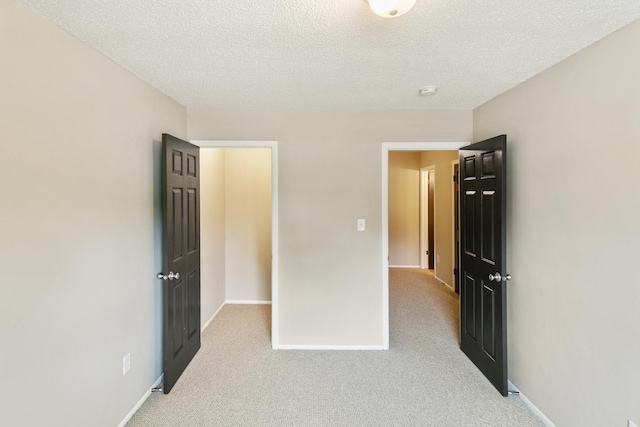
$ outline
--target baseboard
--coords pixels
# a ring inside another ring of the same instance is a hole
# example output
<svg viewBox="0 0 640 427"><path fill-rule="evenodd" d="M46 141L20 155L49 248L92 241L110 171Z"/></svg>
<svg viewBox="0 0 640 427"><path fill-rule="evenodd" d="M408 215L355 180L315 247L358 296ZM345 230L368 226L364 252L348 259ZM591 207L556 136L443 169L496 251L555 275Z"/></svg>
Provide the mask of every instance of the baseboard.
<svg viewBox="0 0 640 427"><path fill-rule="evenodd" d="M226 304L234 305L241 304L271 304L271 301L247 300L227 300L221 304L221 305L211 317L207 321L201 328L201 333L205 332L204 331L210 324Z"/></svg>
<svg viewBox="0 0 640 427"><path fill-rule="evenodd" d="M270 301L254 300L227 300L226 299L225 304L235 305L240 304L244 304L263 305L272 304L272 302Z"/></svg>
<svg viewBox="0 0 640 427"><path fill-rule="evenodd" d="M380 345L281 345L272 348L278 350L342 350L385 350L384 346Z"/></svg>
<svg viewBox="0 0 640 427"><path fill-rule="evenodd" d="M527 398L511 381L508 381L509 389L519 392L519 396L523 401L535 414L547 427L556 427L554 423Z"/></svg>
<svg viewBox="0 0 640 427"><path fill-rule="evenodd" d="M407 268L416 269L421 268L420 265L389 265L389 268Z"/></svg>
<svg viewBox="0 0 640 427"><path fill-rule="evenodd" d="M436 275L435 276L435 271L434 274L434 278L439 281L450 289L455 292L455 288L451 285L441 279Z"/></svg>
<svg viewBox="0 0 640 427"><path fill-rule="evenodd" d="M207 321L201 328L201 333L205 332L204 331L210 324L218 314L224 306L226 304L223 302L220 306L215 312Z"/></svg>
<svg viewBox="0 0 640 427"><path fill-rule="evenodd" d="M163 375L162 373L156 381L142 397L125 417L118 425L118 427L123 427L130 421L133 416L140 408L152 393L152 389L158 387L163 380Z"/></svg>
<svg viewBox="0 0 640 427"><path fill-rule="evenodd" d="M144 403L152 393L152 389L158 387L163 380L163 373L136 404L132 409L118 425L118 427L124 427L130 420L137 411ZM271 301L246 300L228 300L223 303L201 328L201 334L209 326L214 319L219 313L226 304L271 304Z"/></svg>

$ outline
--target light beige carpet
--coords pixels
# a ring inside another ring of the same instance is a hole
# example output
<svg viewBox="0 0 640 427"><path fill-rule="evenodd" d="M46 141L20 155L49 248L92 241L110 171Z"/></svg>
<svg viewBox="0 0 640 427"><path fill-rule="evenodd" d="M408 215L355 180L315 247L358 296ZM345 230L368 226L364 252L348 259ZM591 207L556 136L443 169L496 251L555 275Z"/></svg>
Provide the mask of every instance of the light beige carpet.
<svg viewBox="0 0 640 427"><path fill-rule="evenodd" d="M202 347L169 395L154 393L133 417L128 426L464 426L539 426L543 425L518 397L502 397L458 348L458 296L423 270L391 269L390 274L390 351L275 351L270 348L270 306L225 306L204 333Z"/></svg>

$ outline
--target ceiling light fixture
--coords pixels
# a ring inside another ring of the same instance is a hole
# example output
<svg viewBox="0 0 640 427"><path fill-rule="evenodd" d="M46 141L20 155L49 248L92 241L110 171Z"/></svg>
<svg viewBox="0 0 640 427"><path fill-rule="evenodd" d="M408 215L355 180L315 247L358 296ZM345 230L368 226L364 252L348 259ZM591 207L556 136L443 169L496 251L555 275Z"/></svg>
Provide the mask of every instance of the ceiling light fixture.
<svg viewBox="0 0 640 427"><path fill-rule="evenodd" d="M375 13L379 16L386 18L392 18L400 16L404 14L410 10L415 4L416 0L367 0L370 6L374 13Z"/></svg>

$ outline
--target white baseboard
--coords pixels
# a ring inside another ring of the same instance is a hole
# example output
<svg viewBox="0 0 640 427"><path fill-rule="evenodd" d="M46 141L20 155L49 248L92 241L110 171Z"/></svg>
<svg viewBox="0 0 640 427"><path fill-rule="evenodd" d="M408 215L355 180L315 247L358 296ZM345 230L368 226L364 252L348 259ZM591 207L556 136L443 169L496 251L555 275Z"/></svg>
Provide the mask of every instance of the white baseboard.
<svg viewBox="0 0 640 427"><path fill-rule="evenodd" d="M416 269L421 268L420 265L389 265L389 268L407 268Z"/></svg>
<svg viewBox="0 0 640 427"><path fill-rule="evenodd" d="M156 381L142 397L125 417L118 425L118 427L123 427L130 421L133 416L137 411L144 403L152 393L152 389L158 387L163 380L163 375L162 373Z"/></svg>
<svg viewBox="0 0 640 427"><path fill-rule="evenodd" d="M144 403L152 393L152 389L157 387L163 380L163 373L136 404L120 423L117 427L124 427L130 420L137 411ZM271 304L271 301L246 300L226 300L206 322L201 328L201 334L209 326L214 319L219 313L226 304Z"/></svg>
<svg viewBox="0 0 640 427"><path fill-rule="evenodd" d="M439 281L443 284L449 288L453 291L455 292L455 288L451 285L439 278L434 271L434 278Z"/></svg>
<svg viewBox="0 0 640 427"><path fill-rule="evenodd" d="M278 350L387 350L381 345L281 345L272 348Z"/></svg>
<svg viewBox="0 0 640 427"><path fill-rule="evenodd" d="M242 304L271 304L271 301L249 300L227 300L221 304L221 305L211 317L207 321L201 328L201 334L206 329L222 309L227 304L233 305Z"/></svg>
<svg viewBox="0 0 640 427"><path fill-rule="evenodd" d="M226 299L225 304L237 305L235 304L248 304L261 305L272 304L272 302L271 301L253 300L227 300Z"/></svg>
<svg viewBox="0 0 640 427"><path fill-rule="evenodd" d="M527 398L511 381L508 381L509 389L519 392L519 396L523 401L535 414L547 427L556 427L554 423Z"/></svg>
<svg viewBox="0 0 640 427"><path fill-rule="evenodd" d="M201 328L201 334L206 329L218 314L224 306L226 304L223 302L220 306L215 312L207 321Z"/></svg>

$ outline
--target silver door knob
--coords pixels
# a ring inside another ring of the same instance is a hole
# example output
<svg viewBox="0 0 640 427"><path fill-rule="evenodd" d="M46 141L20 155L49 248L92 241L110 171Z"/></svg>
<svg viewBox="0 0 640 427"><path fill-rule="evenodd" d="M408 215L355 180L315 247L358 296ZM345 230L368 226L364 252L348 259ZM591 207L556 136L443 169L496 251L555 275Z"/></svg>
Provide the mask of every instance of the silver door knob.
<svg viewBox="0 0 640 427"><path fill-rule="evenodd" d="M489 280L492 281L501 282L505 282L512 279L510 274L505 274L507 275L503 276L498 272L494 274L489 274Z"/></svg>
<svg viewBox="0 0 640 427"><path fill-rule="evenodd" d="M176 280L180 278L180 273L174 273L171 271L168 275L162 274L164 273L159 273L157 274L157 278L161 280L171 280L176 279Z"/></svg>

